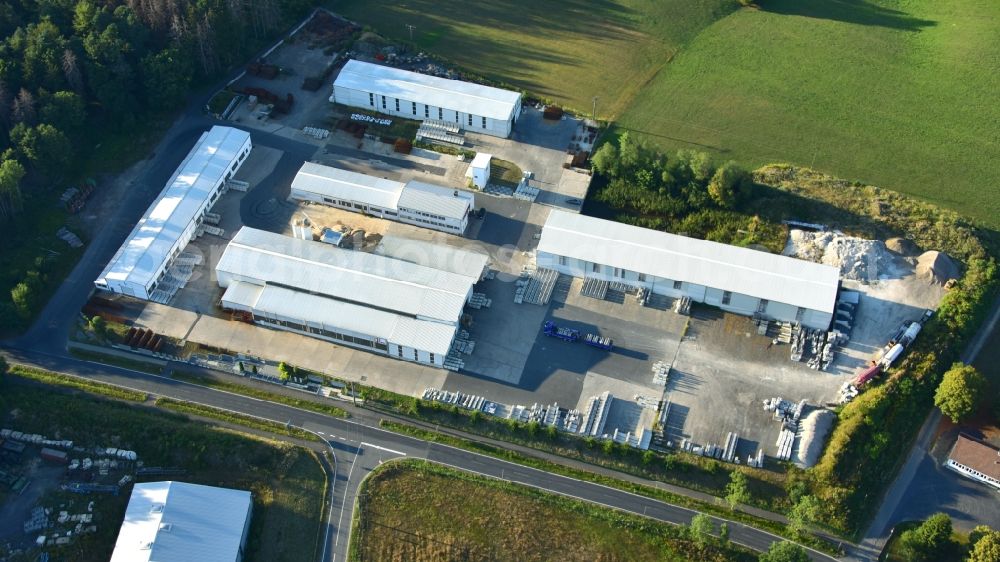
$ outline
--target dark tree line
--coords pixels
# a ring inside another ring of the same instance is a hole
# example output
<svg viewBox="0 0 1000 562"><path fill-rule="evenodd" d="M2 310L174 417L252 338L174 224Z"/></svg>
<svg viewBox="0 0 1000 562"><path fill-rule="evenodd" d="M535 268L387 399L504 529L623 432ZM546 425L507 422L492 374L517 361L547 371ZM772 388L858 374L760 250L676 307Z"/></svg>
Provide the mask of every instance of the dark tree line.
<svg viewBox="0 0 1000 562"><path fill-rule="evenodd" d="M101 139L95 139L92 131L125 131L142 123L143 116L175 108L182 103L194 80L211 78L242 62L263 40L288 26L310 6L307 0L10 0L0 3L0 211L0 222L6 222L23 208L25 181L35 178L38 186L71 175L74 162Z"/></svg>

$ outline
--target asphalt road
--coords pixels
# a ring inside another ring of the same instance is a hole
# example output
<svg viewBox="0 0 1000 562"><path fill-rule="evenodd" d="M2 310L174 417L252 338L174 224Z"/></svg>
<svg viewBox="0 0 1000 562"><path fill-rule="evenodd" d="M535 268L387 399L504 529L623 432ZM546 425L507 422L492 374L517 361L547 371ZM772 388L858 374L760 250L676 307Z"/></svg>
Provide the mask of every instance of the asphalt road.
<svg viewBox="0 0 1000 562"><path fill-rule="evenodd" d="M963 478L942 468L930 453L933 438L941 418L941 411L935 407L923 424L905 463L886 493L878 511L858 548L857 560L874 560L884 547L894 527L902 522L923 517L940 510L941 505L935 508L920 500L921 496L926 497L926 489L933 489L939 498L947 498L944 488L949 488L954 497L949 498L952 502L961 494L966 494L968 506L964 513L948 513L953 517L969 519L978 517L974 511L984 504L992 506L993 512L984 516L980 522L988 524L1000 518L995 491L976 483L961 481ZM981 327L960 358L965 363L971 365L1000 320L1000 299L997 299L987 321ZM968 526L969 521L962 521Z"/></svg>
<svg viewBox="0 0 1000 562"><path fill-rule="evenodd" d="M688 524L697 512L613 488L574 479L471 452L386 431L369 424L334 418L283 405L211 389L172 379L81 360L63 355L9 349L11 361L36 365L43 368L125 386L154 394L203 404L290 424L312 431L328 441L336 459L336 473L332 495L326 559L332 561L345 560L350 536L350 523L358 488L364 477L381 463L395 458L414 458L425 459L459 469L505 480L572 497L675 524ZM756 550L765 551L771 543L782 539L767 532L729 521L730 540ZM817 552L810 552L812 560L827 561L836 559ZM717 526L723 520L715 519Z"/></svg>
<svg viewBox="0 0 1000 562"><path fill-rule="evenodd" d="M194 97L187 111L167 132L142 171L125 194L111 216L102 217L106 226L92 239L78 264L46 305L31 328L21 337L0 344L14 361L143 390L156 395L200 403L301 426L326 438L336 459L325 559L334 561L346 559L350 530L350 520L359 484L379 463L396 458L422 458L457 468L582 499L675 524L688 524L696 512L608 487L580 481L477 454L380 430L367 412L367 422L341 420L281 405L115 367L80 360L66 354L66 343L80 312L93 290L93 282L200 135L218 121L201 114L210 93ZM257 199L273 197L277 186L297 162L313 153L315 147L251 129L252 142L286 152L271 176L246 195L245 206L252 206ZM766 550L771 543L781 539L766 532L729 521L730 540L757 550ZM813 551L811 559L827 561L835 558Z"/></svg>

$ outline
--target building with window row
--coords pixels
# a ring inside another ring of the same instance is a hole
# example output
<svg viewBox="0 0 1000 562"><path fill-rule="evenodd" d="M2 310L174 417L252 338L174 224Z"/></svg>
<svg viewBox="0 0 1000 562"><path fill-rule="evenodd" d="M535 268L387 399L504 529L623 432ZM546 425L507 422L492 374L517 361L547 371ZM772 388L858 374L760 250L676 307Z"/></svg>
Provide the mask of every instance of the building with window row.
<svg viewBox="0 0 1000 562"><path fill-rule="evenodd" d="M468 226L469 216L475 205L474 195L467 191L445 187L414 180L403 183L306 161L295 176L291 186L290 197L295 200L326 205L453 234L463 235Z"/></svg>
<svg viewBox="0 0 1000 562"><path fill-rule="evenodd" d="M733 313L787 322L798 322L809 328L826 330L832 321L839 285L839 270L834 267L755 250L686 237L562 211L552 210L543 228L536 254L537 266L581 278L593 278L640 287L653 293L677 298L687 296L694 302L705 303Z"/></svg>
<svg viewBox="0 0 1000 562"><path fill-rule="evenodd" d="M226 290L220 300L223 308L245 314L257 324L294 332L396 358L441 367L451 348L465 305L472 296L472 288L485 272L486 256L442 246L430 252L405 244L396 244L381 254L371 254L243 227L228 245L216 267L217 283ZM428 265L433 261L457 266L444 269Z"/></svg>
<svg viewBox="0 0 1000 562"><path fill-rule="evenodd" d="M521 113L521 93L457 80L452 80L351 59L344 65L334 83L330 101L394 116L422 121L428 119L453 123L463 130L506 138L510 136L513 125Z"/></svg>
<svg viewBox="0 0 1000 562"><path fill-rule="evenodd" d="M960 434L948 457L945 466L967 477L984 483L996 489L1000 489L1000 451L982 442Z"/></svg>
<svg viewBox="0 0 1000 562"><path fill-rule="evenodd" d="M230 127L215 126L204 133L175 171L163 190L148 208L95 282L96 288L149 300L174 260L195 236L204 216L220 197L227 180L231 179L249 155L251 148L250 133Z"/></svg>

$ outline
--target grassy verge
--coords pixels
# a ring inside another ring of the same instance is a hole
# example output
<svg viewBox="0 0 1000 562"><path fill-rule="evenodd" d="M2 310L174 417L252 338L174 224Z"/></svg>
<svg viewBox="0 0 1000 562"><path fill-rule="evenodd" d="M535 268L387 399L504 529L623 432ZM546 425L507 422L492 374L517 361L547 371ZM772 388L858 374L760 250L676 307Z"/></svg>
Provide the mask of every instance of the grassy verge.
<svg viewBox="0 0 1000 562"><path fill-rule="evenodd" d="M214 378L183 371L175 371L171 374L171 378L198 385L282 404L340 418L348 417L347 411L334 405L324 404L309 400L297 398L256 388L233 382L220 381Z"/></svg>
<svg viewBox="0 0 1000 562"><path fill-rule="evenodd" d="M148 395L143 392L126 389L113 385L70 376L19 365L13 365L9 371L9 375L48 384L71 388L117 399L139 402L147 401Z"/></svg>
<svg viewBox="0 0 1000 562"><path fill-rule="evenodd" d="M144 361L140 359L133 359L87 350L71 347L69 351L71 355L80 359L111 365L152 374L161 374L162 370L162 366L148 361Z"/></svg>
<svg viewBox="0 0 1000 562"><path fill-rule="evenodd" d="M538 450L647 479L671 484L721 497L733 471L739 471L747 476L751 496L750 505L771 511L784 512L792 507L786 489L801 485L802 471L787 463L771 463L768 469L753 469L679 451L664 453L653 451L643 451L606 441L572 435L542 427L537 424L526 424L498 418L455 407L447 407L439 403L430 403L378 389L367 388L362 391L367 404L377 409L388 409L397 414L493 439L514 443Z"/></svg>
<svg viewBox="0 0 1000 562"><path fill-rule="evenodd" d="M281 562L297 562L316 559L316 547L322 536L317 522L323 521L326 477L314 454L304 448L211 426L167 411L133 405L84 394L71 394L25 385L6 385L0 394L0 424L23 431L74 440L80 447L113 446L136 451L147 466L175 467L186 471L183 481L251 491L254 505L245 559ZM127 492L116 497L104 496L98 497L93 515L98 532L80 536L60 558L83 562L106 561L110 558L129 496ZM67 497L55 491L43 495L41 503L58 509L59 502L79 501L79 496Z"/></svg>
<svg viewBox="0 0 1000 562"><path fill-rule="evenodd" d="M748 561L757 559L750 550L712 538L699 545L687 528L663 523L503 481L476 476L421 461L389 462L377 470L362 485L349 556L350 560L410 560L415 562L447 559L574 560L657 560Z"/></svg>
<svg viewBox="0 0 1000 562"><path fill-rule="evenodd" d="M492 158L490 163L491 169L491 182L511 187L516 187L520 182L523 175L522 171L515 163L497 158Z"/></svg>
<svg viewBox="0 0 1000 562"><path fill-rule="evenodd" d="M319 441L318 437L301 429L276 422L198 404L161 397L154 402L156 406L177 412L199 416L244 426L253 429L310 441Z"/></svg>
<svg viewBox="0 0 1000 562"><path fill-rule="evenodd" d="M788 538L829 554L835 555L839 553L832 545L812 535L796 536L783 525L776 522L756 517L740 511L732 511L722 506L700 501L659 489L640 485L598 474L565 466L560 464L489 445L444 434L392 421L384 420L380 424L383 428L429 441L441 443L538 469L626 491L742 523Z"/></svg>

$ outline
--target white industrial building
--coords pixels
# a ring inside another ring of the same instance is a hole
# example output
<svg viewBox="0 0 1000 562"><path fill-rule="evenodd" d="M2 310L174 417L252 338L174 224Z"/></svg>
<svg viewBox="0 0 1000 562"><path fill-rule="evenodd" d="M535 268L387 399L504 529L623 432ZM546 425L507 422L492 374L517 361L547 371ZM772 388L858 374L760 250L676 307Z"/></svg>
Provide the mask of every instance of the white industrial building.
<svg viewBox="0 0 1000 562"><path fill-rule="evenodd" d="M351 59L344 65L333 85L333 94L330 101L414 120L429 120L456 125L463 130L507 138L521 111L521 93L457 80L451 80Z"/></svg>
<svg viewBox="0 0 1000 562"><path fill-rule="evenodd" d="M176 170L161 193L148 208L99 277L95 282L97 288L148 300L160 300L157 289L174 260L194 237L206 212L210 210L221 194L226 183L237 171L250 153L251 141L249 133L229 127L215 126L203 134ZM164 294L178 287L174 286L158 292Z"/></svg>
<svg viewBox="0 0 1000 562"><path fill-rule="evenodd" d="M546 220L536 254L536 266L587 279L593 278L622 283L671 297L690 297L692 301L709 304L730 312L780 321L797 322L808 328L827 330L831 322L839 286L839 270L834 267L769 253L666 233L553 209Z"/></svg>
<svg viewBox="0 0 1000 562"><path fill-rule="evenodd" d="M463 235L468 226L469 217L475 205L474 195L467 191L445 187L413 180L403 183L306 161L295 176L291 185L290 197L295 200L326 205L454 234Z"/></svg>
<svg viewBox="0 0 1000 562"><path fill-rule="evenodd" d="M482 274L468 275L424 265L436 260L448 263L469 263L464 259L447 257L450 248L443 246L434 254L412 253L403 259L342 249L330 245L243 227L228 245L216 267L218 284L226 290L220 301L223 308L249 314L254 322L405 360L442 367L457 332L463 310ZM475 270L464 264L467 273Z"/></svg>
<svg viewBox="0 0 1000 562"><path fill-rule="evenodd" d="M252 512L252 500L250 491L237 490L172 481L135 484L128 504L110 562L188 562L195 560L202 562L240 562L243 558Z"/></svg>

